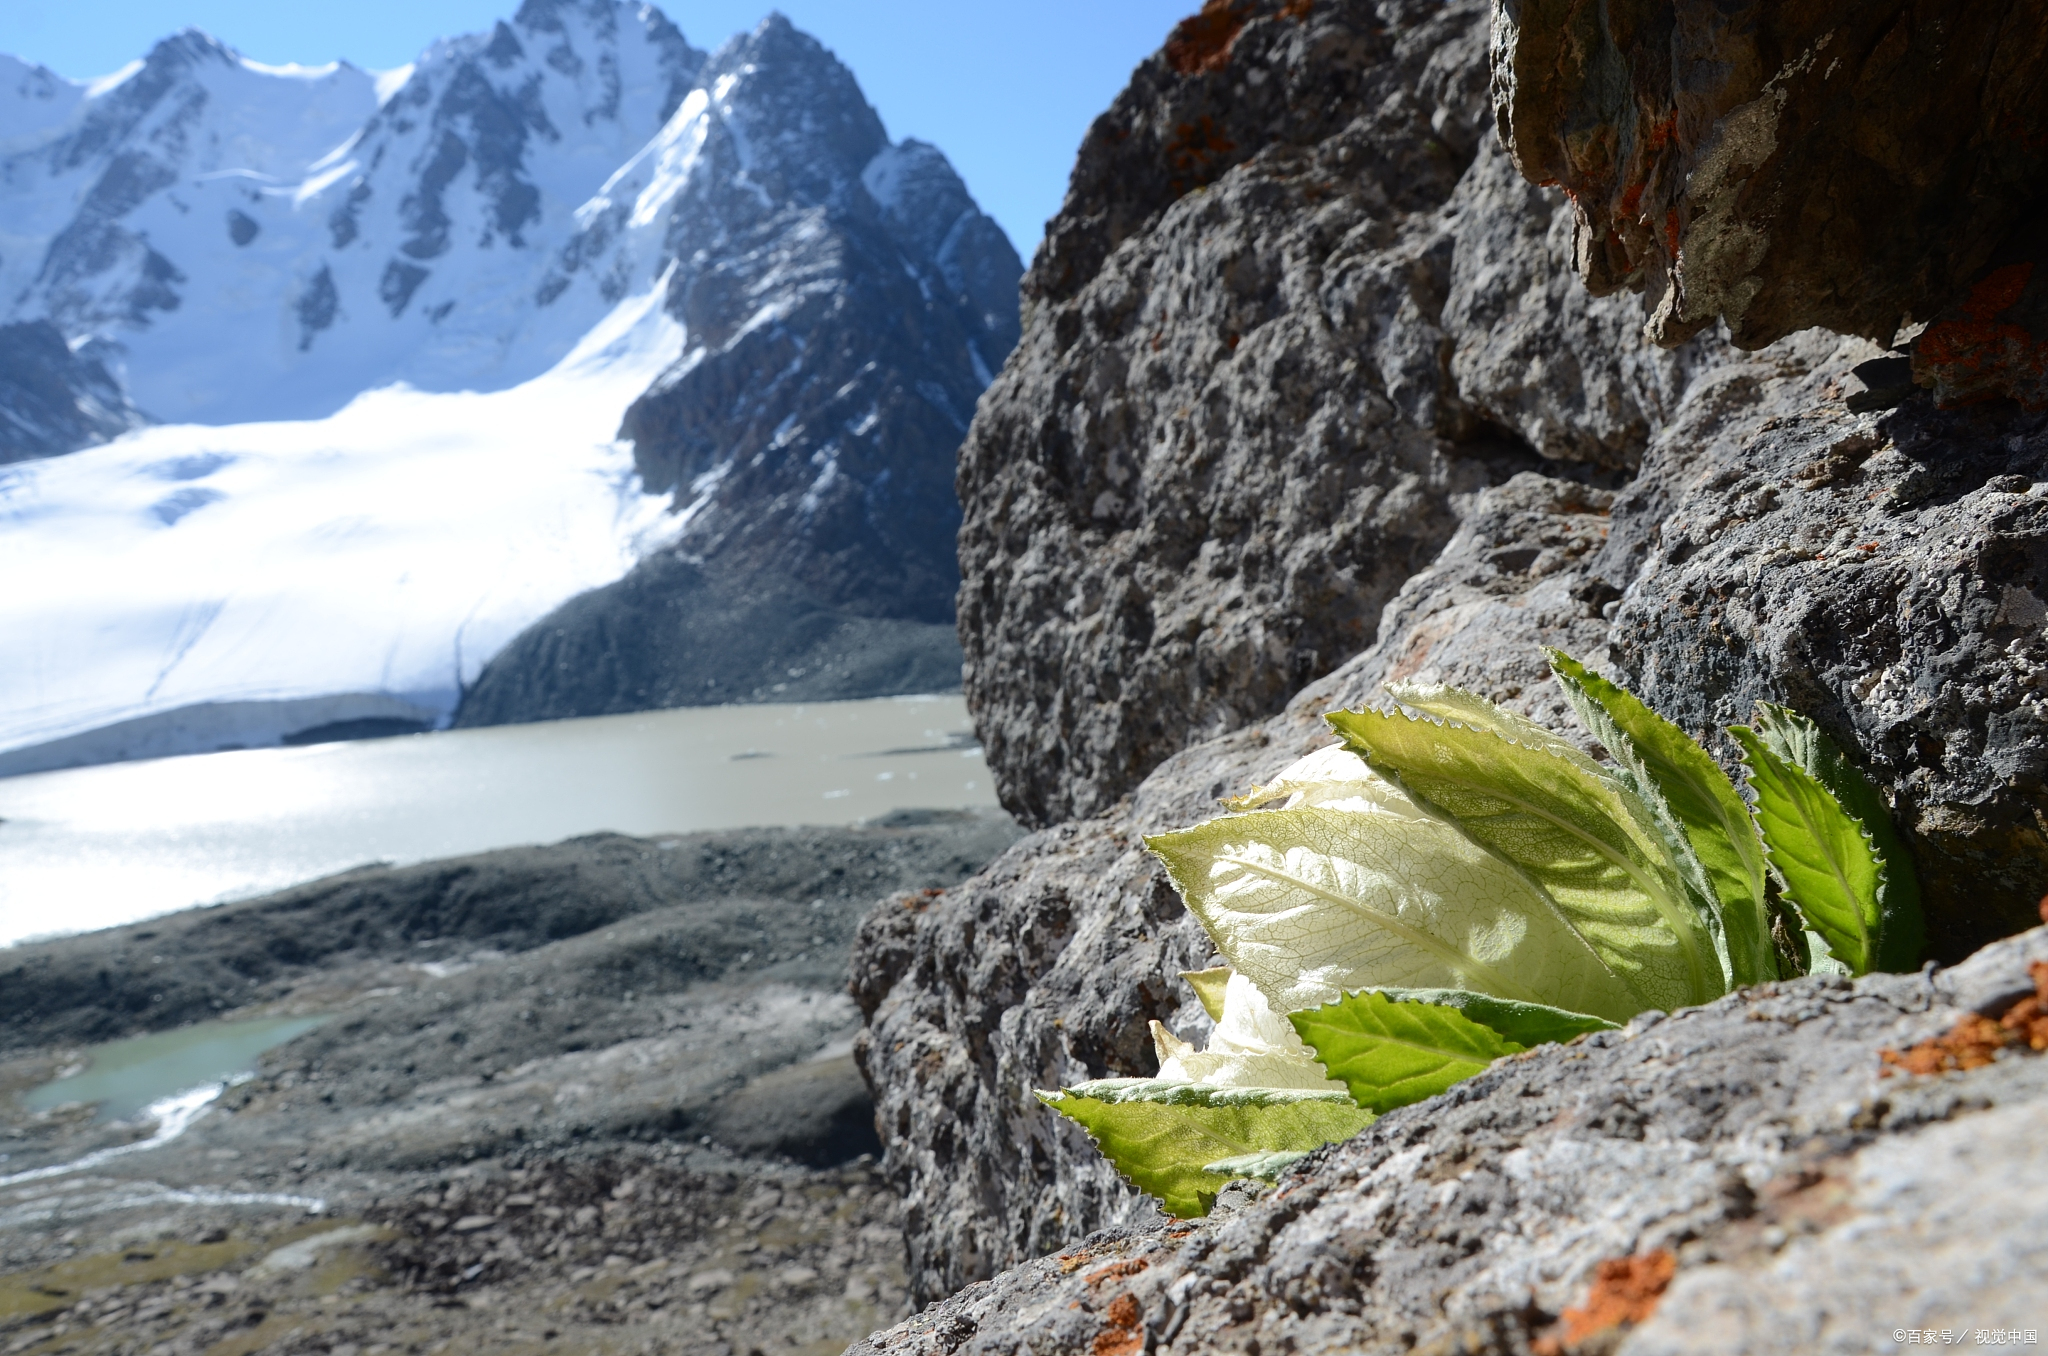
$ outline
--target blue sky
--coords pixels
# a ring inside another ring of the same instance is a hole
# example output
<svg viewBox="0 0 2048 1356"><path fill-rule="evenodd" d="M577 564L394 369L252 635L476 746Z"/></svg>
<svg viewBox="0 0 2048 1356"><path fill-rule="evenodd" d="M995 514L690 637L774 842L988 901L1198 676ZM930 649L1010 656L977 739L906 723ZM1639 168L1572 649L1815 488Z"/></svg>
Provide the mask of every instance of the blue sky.
<svg viewBox="0 0 2048 1356"><path fill-rule="evenodd" d="M696 46L714 47L776 7L836 51L851 67L894 138L913 136L938 144L950 157L983 207L1003 225L1028 263L1047 217L1058 209L1076 147L1087 126L1125 83L1132 66L1160 45L1174 21L1200 7L1199 0L1035 0L1029 4L968 0L667 0L660 6ZM154 41L188 25L202 28L259 62L318 64L339 58L373 70L405 65L433 38L483 29L516 9L518 0L0 0L0 49L77 79L104 74L143 54Z"/></svg>

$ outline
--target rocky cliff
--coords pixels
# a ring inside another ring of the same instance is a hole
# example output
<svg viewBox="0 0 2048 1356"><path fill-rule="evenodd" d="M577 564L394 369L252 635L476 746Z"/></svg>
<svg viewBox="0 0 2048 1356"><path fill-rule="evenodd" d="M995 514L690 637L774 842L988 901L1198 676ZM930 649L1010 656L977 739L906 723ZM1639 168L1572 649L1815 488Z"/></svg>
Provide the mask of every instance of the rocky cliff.
<svg viewBox="0 0 2048 1356"><path fill-rule="evenodd" d="M1807 709L1880 778L1929 881L1929 956L1950 962L2029 923L2048 876L2038 837L2048 798L2039 775L2036 487L2048 481L2048 425L2012 400L1942 410L1871 340L1806 329L1746 353L1712 329L1669 351L1646 342L1642 302L1581 288L1578 220L1564 195L1526 183L1490 127L1485 6L1213 3L1182 28L1089 134L1067 204L1027 277L1025 338L983 405L963 455L963 628L969 692L1008 807L1043 830L943 897L876 912L857 942L856 992L869 1021L858 1051L876 1091L889 1171L905 1190L914 1287L933 1297L1106 1227L1151 1218L1081 1135L1022 1099L1025 1088L1154 1071L1146 1021L1202 1032L1207 1021L1173 972L1206 964L1210 949L1137 839L1188 822L1327 739L1320 712L1374 701L1387 678L1453 681L1570 730L1537 648L1556 643L1627 680L1652 704L1707 738L1760 696ZM1045 1273L950 1312L952 1346L979 1324L993 1350L1030 1340L1017 1306L1049 1293ZM1276 1273L1241 1295L1232 1323L1288 1307L1324 1281ZM1368 1304L1333 1273L1309 1311ZM1454 1154L1459 1132L1431 1142L1422 1108L1408 1133ZM1317 1169L1334 1192L1364 1159ZM1164 1341L1149 1316L1130 1341Z"/></svg>
<svg viewBox="0 0 2048 1356"><path fill-rule="evenodd" d="M1026 337L988 395L961 455L961 626L969 701L1011 813L1037 825L1102 812L1174 751L1268 714L1372 642L1383 608L1451 539L1468 496L1529 468L1604 484L1634 466L1706 349L1666 356L1629 339L1638 324L1625 303L1589 300L1543 243L1560 230L1551 204L1516 178L1492 136L1482 7L1468 4L1390 9L1341 4L1227 7L1225 27L1151 57L1085 138L1066 202L1025 280Z"/></svg>
<svg viewBox="0 0 2048 1356"><path fill-rule="evenodd" d="M0 326L0 464L68 453L115 436L144 422L101 361L74 353L61 331L45 320Z"/></svg>

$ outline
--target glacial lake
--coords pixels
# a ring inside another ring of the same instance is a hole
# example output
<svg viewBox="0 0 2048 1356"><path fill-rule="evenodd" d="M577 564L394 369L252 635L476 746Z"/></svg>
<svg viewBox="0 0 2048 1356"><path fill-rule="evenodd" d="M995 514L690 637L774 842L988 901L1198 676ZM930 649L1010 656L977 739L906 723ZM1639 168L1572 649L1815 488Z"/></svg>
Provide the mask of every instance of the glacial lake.
<svg viewBox="0 0 2048 1356"><path fill-rule="evenodd" d="M201 1022L180 1029L106 1043L87 1050L84 1070L41 1086L21 1098L21 1106L33 1112L72 1102L97 1103L96 1119L103 1121L123 1120L169 1096L225 1081L253 1067L260 1054L322 1024L326 1017L305 1017Z"/></svg>
<svg viewBox="0 0 2048 1356"><path fill-rule="evenodd" d="M639 835L757 826L842 825L907 808L993 808L997 801L962 699L958 694L827 703L692 708L301 747L237 751L0 778L0 943L116 925L200 904L258 895L371 862L409 863L608 830Z"/></svg>

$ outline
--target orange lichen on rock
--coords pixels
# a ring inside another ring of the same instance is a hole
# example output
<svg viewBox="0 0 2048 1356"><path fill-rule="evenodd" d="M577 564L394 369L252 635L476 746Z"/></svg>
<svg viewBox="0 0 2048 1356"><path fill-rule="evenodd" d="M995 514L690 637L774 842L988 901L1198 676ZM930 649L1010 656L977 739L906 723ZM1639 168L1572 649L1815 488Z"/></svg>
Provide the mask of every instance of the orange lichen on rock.
<svg viewBox="0 0 2048 1356"><path fill-rule="evenodd" d="M1184 193L1192 186L1206 181L1213 161L1236 150L1236 143L1229 139L1208 114L1203 114L1191 123L1177 125L1174 138L1163 148L1167 163L1176 176L1169 184L1176 195Z"/></svg>
<svg viewBox="0 0 2048 1356"><path fill-rule="evenodd" d="M1676 1259L1669 1250L1659 1249L1633 1257L1603 1261L1596 1266L1594 1283L1583 1307L1567 1308L1551 1331L1533 1345L1538 1356L1560 1356L1588 1338L1625 1325L1637 1325L1649 1318L1675 1275Z"/></svg>
<svg viewBox="0 0 2048 1356"><path fill-rule="evenodd" d="M2032 962L2028 972L2035 985L2035 993L2019 1000L1996 1018L1977 1014L1967 1015L1947 1034L1925 1040L1903 1051L1886 1049L1879 1052L1883 1067L1879 1076L1888 1077L1897 1071L1918 1075L1971 1070L1992 1064L2001 1050L2013 1046L2037 1052L2048 1051L2048 962Z"/></svg>
<svg viewBox="0 0 2048 1356"><path fill-rule="evenodd" d="M1247 21L1249 5L1242 0L1206 0L1202 10L1177 24L1165 43L1164 53L1169 65L1182 76L1220 71L1228 65L1235 40Z"/></svg>
<svg viewBox="0 0 2048 1356"><path fill-rule="evenodd" d="M1084 1283L1090 1286L1098 1285L1108 1280L1126 1278L1144 1271L1149 1264L1144 1258L1137 1258L1111 1263L1084 1277Z"/></svg>
<svg viewBox="0 0 2048 1356"><path fill-rule="evenodd" d="M1091 1348L1092 1356L1135 1356L1143 1350L1145 1337L1142 1310L1137 1300L1126 1292L1112 1301L1105 1313L1105 1326L1094 1339Z"/></svg>
<svg viewBox="0 0 2048 1356"><path fill-rule="evenodd" d="M1914 348L1915 376L1925 374L1935 387L1938 404L1950 408L2007 395L2028 408L2041 408L2048 391L2048 343L2022 325L1996 318L2019 304L2033 275L2034 263L2025 261L1996 268L1974 284L1953 318L1939 318L1922 333Z"/></svg>

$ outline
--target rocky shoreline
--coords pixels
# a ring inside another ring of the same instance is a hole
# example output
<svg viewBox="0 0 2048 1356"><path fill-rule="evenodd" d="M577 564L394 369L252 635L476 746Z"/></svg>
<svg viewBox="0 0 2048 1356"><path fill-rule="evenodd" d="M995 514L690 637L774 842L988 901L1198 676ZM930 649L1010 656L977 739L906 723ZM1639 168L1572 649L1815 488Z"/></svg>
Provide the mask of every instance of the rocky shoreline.
<svg viewBox="0 0 2048 1356"><path fill-rule="evenodd" d="M87 1043L211 1019L332 1013L326 1024L278 1048L165 1143L166 1122L96 1123L84 1105L27 1113L8 1095L0 1114L0 1346L15 1353L443 1350L456 1343L506 1351L829 1351L908 1312L898 1202L876 1171L872 1104L847 1052L859 1016L846 994L849 937L878 896L920 897L960 881L1018 837L1006 819L969 812L908 812L852 829L754 830L641 839L604 835L405 868L370 867L273 896L9 950L1 976L0 1093L18 1094L76 1063Z"/></svg>

